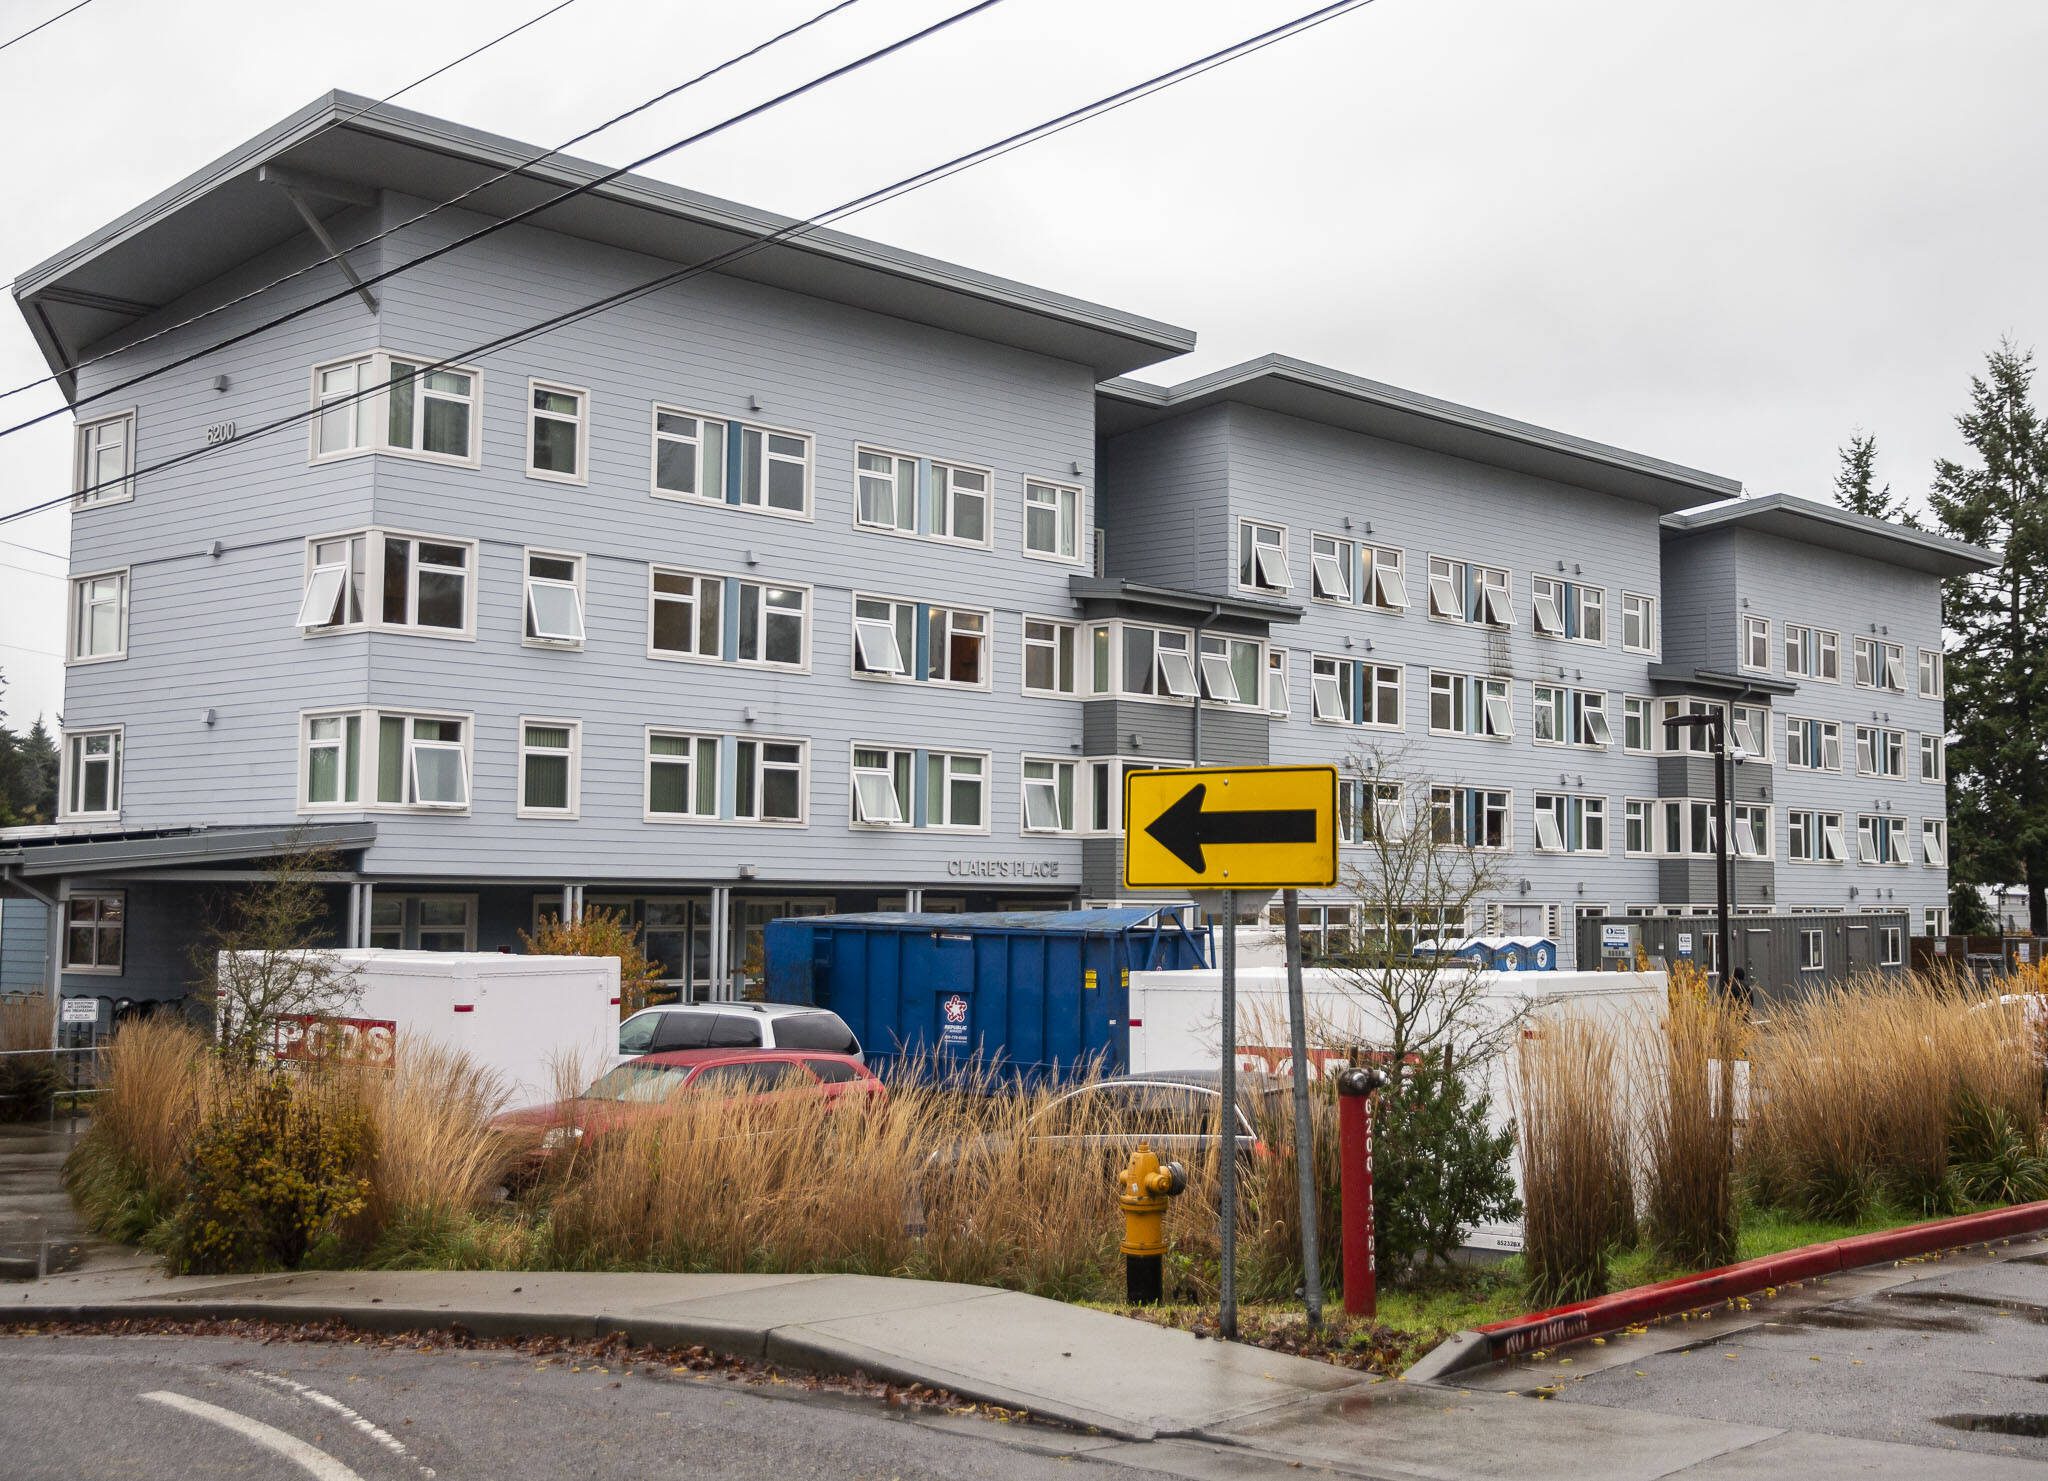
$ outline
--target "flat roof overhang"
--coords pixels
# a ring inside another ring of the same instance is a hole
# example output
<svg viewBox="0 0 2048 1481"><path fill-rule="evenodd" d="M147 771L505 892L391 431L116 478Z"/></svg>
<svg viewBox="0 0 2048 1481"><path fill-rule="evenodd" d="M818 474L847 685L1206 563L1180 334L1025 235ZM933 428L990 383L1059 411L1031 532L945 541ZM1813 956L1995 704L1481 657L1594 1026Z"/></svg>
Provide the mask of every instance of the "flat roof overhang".
<svg viewBox="0 0 2048 1481"><path fill-rule="evenodd" d="M1724 530L1747 529L1945 578L1997 567L2002 561L1998 553L1980 546L1863 515L1833 505L1779 493L1729 500L1672 514L1661 522L1670 537Z"/></svg>
<svg viewBox="0 0 2048 1481"><path fill-rule="evenodd" d="M1284 356L1269 355L1170 387L1126 378L1107 381L1098 388L1098 431L1108 437L1221 403L1247 405L1643 503L1669 513L1740 493L1741 482Z"/></svg>
<svg viewBox="0 0 2048 1481"><path fill-rule="evenodd" d="M323 220L352 207L346 196L384 189L438 203L542 152L541 148L339 91L329 93L97 231L15 277L14 296L53 371L199 287L308 230L284 189L258 177L265 165L338 186L341 196L301 196ZM1082 364L1100 380L1189 351L1196 340L1193 331L828 229L819 228L721 267L721 273ZM796 224L795 219L629 174L541 214L532 225L682 265L704 261ZM501 218L608 172L606 167L569 156L554 156L477 192L461 208Z"/></svg>
<svg viewBox="0 0 2048 1481"><path fill-rule="evenodd" d="M1070 596L1090 615L1111 615L1139 611L1163 615L1182 621L1202 619L1257 626L1262 629L1276 623L1298 623L1305 614L1300 604L1242 598L1149 584L1113 577L1094 577L1075 574L1069 577Z"/></svg>
<svg viewBox="0 0 2048 1481"><path fill-rule="evenodd" d="M303 849L321 849L342 854L370 847L376 836L375 822L322 823L71 834L52 830L15 830L16 836L0 839L0 878L132 873L274 858Z"/></svg>
<svg viewBox="0 0 2048 1481"><path fill-rule="evenodd" d="M1796 683L1763 675L1733 672L1704 667L1654 663L1649 666L1649 676L1653 686L1738 699L1753 697L1778 698L1789 696L1799 691Z"/></svg>

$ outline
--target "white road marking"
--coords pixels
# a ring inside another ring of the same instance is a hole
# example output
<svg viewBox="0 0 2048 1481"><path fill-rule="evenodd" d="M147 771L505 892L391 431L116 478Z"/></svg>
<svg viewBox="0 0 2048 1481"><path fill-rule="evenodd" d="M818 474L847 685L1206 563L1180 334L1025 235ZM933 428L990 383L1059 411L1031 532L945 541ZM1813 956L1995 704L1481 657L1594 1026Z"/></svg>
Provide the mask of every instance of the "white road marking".
<svg viewBox="0 0 2048 1481"><path fill-rule="evenodd" d="M290 1434L231 1410L169 1391L154 1391L140 1395L144 1399L219 1425L258 1445L292 1461L318 1481L363 1481L358 1474L326 1452Z"/></svg>
<svg viewBox="0 0 2048 1481"><path fill-rule="evenodd" d="M417 1468L426 1481L434 1481L435 1471L419 1461L398 1438L332 1396L282 1375L249 1368L250 1375L288 1391L297 1396L337 1414L361 1433Z"/></svg>

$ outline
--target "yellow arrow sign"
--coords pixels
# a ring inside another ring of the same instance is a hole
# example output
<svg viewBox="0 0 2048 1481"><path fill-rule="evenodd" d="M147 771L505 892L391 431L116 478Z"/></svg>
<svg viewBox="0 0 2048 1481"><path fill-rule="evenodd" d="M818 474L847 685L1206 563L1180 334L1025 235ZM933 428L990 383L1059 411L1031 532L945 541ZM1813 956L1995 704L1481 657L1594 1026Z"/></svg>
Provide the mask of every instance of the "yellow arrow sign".
<svg viewBox="0 0 2048 1481"><path fill-rule="evenodd" d="M1337 881L1337 769L1331 766L1264 766L1127 772L1124 795L1125 843L1124 883L1127 888L1258 889L1330 886Z"/></svg>

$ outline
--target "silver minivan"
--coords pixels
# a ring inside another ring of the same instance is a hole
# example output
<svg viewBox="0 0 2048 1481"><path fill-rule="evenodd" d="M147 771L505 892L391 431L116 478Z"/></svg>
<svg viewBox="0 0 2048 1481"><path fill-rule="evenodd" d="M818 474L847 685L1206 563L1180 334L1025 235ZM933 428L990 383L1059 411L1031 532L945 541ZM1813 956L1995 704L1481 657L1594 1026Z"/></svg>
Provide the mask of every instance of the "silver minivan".
<svg viewBox="0 0 2048 1481"><path fill-rule="evenodd" d="M643 1054L673 1050L754 1048L808 1050L848 1055L864 1063L863 1051L856 1035L834 1011L802 1005L734 1002L660 1005L635 1013L620 1023L615 1064Z"/></svg>

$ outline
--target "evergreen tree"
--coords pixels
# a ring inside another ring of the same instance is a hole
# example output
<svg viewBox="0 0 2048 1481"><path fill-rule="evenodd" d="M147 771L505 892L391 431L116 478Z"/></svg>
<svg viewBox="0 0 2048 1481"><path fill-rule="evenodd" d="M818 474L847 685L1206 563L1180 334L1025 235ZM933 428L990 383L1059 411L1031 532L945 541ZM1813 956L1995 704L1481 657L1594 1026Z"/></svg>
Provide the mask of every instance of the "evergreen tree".
<svg viewBox="0 0 2048 1481"><path fill-rule="evenodd" d="M43 823L54 821L58 810L59 745L39 715L19 744L23 760L25 821Z"/></svg>
<svg viewBox="0 0 2048 1481"><path fill-rule="evenodd" d="M2048 931L2048 690L2048 504L2048 430L2030 400L2035 358L2006 340L1987 357L1986 374L1972 378L1970 406L1956 421L1978 461L1973 465L1939 459L1929 500L1946 534L2002 551L1998 568L1945 581L1945 620L1956 641L1946 660L1952 906L1960 919L1973 914L1961 896L1981 885L2024 883L2032 933L2048 936Z"/></svg>
<svg viewBox="0 0 2048 1481"><path fill-rule="evenodd" d="M1893 496L1890 486L1876 487L1875 462L1876 455L1874 433L1853 432L1849 442L1838 450L1839 467L1834 486L1836 502L1847 510L1871 517L1915 525L1915 520L1902 499Z"/></svg>

